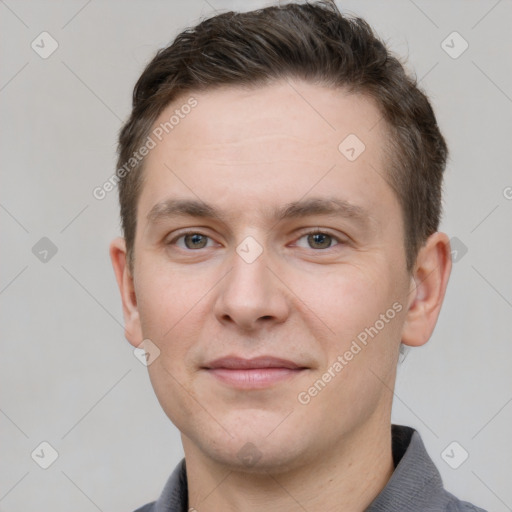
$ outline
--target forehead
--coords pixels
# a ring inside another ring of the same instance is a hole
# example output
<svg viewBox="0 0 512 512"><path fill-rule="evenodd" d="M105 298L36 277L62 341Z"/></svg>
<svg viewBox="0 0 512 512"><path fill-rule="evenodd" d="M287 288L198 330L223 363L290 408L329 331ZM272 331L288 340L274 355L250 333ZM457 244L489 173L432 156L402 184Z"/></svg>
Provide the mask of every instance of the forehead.
<svg viewBox="0 0 512 512"><path fill-rule="evenodd" d="M374 100L366 95L349 93L345 89L328 87L301 81L279 80L271 85L255 87L224 86L201 92L184 94L167 106L154 124L154 128L164 125L174 116L174 122L178 121L175 116L182 110L188 112L180 116L179 123L162 136L171 145L179 145L181 150L195 149L207 150L210 143L213 147L222 143L227 151L227 145L249 147L248 140L278 140L307 139L309 148L320 145L327 146L336 152L342 136L352 133L369 142L376 140L381 136L381 115ZM186 107L192 97L197 104L192 110Z"/></svg>
<svg viewBox="0 0 512 512"><path fill-rule="evenodd" d="M252 206L261 209L262 202L268 202L269 208L296 200L314 190L316 196L339 190L341 200L355 199L369 203L381 196L378 189L388 188L384 170L384 150L386 139L380 113L372 99L362 95L299 81L283 80L270 85L250 88L226 87L182 95L166 107L153 126L152 136L156 143L145 161L145 183L139 205L144 218L156 204L172 193L213 203L217 200L232 208L235 215L241 215L237 206L243 207L244 215Z"/></svg>

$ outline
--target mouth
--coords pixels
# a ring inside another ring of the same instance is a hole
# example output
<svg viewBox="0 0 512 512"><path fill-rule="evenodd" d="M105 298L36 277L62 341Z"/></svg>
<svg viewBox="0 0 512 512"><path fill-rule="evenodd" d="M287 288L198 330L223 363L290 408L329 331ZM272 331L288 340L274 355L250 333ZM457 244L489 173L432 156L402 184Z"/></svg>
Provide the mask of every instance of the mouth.
<svg viewBox="0 0 512 512"><path fill-rule="evenodd" d="M290 379L300 374L309 368L289 360L267 356L250 359L246 359L237 357L228 357L217 359L203 366L202 369L208 372L212 376L223 383L235 388L244 389L262 389Z"/></svg>

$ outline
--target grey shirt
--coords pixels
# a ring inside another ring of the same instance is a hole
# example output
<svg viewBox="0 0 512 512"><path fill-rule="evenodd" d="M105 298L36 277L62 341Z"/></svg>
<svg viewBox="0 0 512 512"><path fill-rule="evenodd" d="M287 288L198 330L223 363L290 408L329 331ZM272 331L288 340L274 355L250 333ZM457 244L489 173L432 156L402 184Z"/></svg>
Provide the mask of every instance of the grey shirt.
<svg viewBox="0 0 512 512"><path fill-rule="evenodd" d="M365 512L487 512L467 502L461 501L444 489L440 475L433 462L428 455L418 432L409 427L392 425L392 446L395 469L387 484ZM188 491L185 462L184 458L174 470L167 482L159 499L136 510L135 512L188 512Z"/></svg>

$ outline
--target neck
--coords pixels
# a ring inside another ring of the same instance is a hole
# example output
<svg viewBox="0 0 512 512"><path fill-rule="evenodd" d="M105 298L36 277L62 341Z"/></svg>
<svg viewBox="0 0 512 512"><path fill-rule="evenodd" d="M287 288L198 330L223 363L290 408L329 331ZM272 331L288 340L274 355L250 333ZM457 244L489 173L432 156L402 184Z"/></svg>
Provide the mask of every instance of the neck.
<svg viewBox="0 0 512 512"><path fill-rule="evenodd" d="M386 485L394 470L391 446L391 427L389 423L376 429L370 425L358 428L356 433L345 436L338 445L329 449L329 453L323 453L316 458L316 463L304 465L283 473L273 474L269 472L258 474L234 470L209 459L187 438L183 439L186 457L189 495L189 510L234 512L239 511L249 512L265 510L265 512L306 510L310 512L324 512L329 510L360 511L366 509Z"/></svg>

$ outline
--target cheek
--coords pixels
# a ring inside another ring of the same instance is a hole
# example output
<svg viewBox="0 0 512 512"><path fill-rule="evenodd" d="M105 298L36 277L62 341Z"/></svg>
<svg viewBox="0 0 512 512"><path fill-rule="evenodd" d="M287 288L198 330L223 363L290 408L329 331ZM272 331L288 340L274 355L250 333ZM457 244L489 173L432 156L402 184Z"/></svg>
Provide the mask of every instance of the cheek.
<svg viewBox="0 0 512 512"><path fill-rule="evenodd" d="M181 384L189 388L194 377L197 350L205 345L200 344L208 335L213 316L212 312L213 308L212 300L215 285L218 281L217 275L211 272L188 269L177 271L168 264L152 265L148 261L145 268L152 270L141 272L137 292L139 313L143 336L154 342L160 350L159 365L155 365L155 370L160 366L160 375L154 375L155 379L167 379L166 372L177 378Z"/></svg>
<svg viewBox="0 0 512 512"><path fill-rule="evenodd" d="M198 283L194 284L190 276L184 277L184 273L172 272L169 268L165 268L142 262L141 266L145 270L138 275L139 279L136 285L137 304L144 336L164 341L173 336L176 330L182 329L186 319L200 300L205 291L201 289Z"/></svg>
<svg viewBox="0 0 512 512"><path fill-rule="evenodd" d="M392 296L393 287L389 283L389 274L382 278L377 277L383 273L373 266L364 267L346 264L328 272L301 274L300 279L295 280L297 284L296 293L318 316L328 327L333 338L342 342L355 335L369 325L374 323L393 303Z"/></svg>
<svg viewBox="0 0 512 512"><path fill-rule="evenodd" d="M173 423L186 433L187 425L185 419L190 416L198 417L201 412L193 407L198 401L194 394L192 382L194 376L189 365L189 354L200 336L201 323L198 316L205 314L201 299L205 292L191 285L190 281L171 272L153 269L152 273L139 276L141 285L138 290L138 306L143 335L153 341L160 350L158 357L148 367L149 376L156 395L163 409ZM192 293L193 288L198 292Z"/></svg>
<svg viewBox="0 0 512 512"><path fill-rule="evenodd" d="M315 279L309 276L301 281L301 290L306 298L306 290L310 290L308 305L328 327L328 334L325 338L316 336L324 355L325 367L320 369L319 375L330 370L336 376L333 380L333 385L323 398L338 402L340 407L358 408L359 401L353 402L354 398L364 396L376 398L387 391L382 381L391 385L393 372L396 365L405 310L401 285L402 278L384 265L375 264L362 267L350 266L332 272L330 276Z"/></svg>

